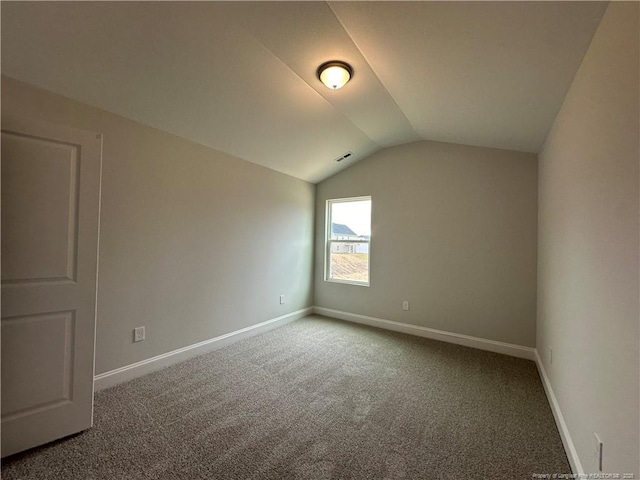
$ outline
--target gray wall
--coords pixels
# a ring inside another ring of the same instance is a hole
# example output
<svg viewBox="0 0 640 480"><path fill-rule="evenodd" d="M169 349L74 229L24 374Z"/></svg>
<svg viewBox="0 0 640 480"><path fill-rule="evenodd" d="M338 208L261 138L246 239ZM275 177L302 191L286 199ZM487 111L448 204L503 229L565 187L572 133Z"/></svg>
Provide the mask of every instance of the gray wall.
<svg viewBox="0 0 640 480"><path fill-rule="evenodd" d="M2 113L19 114L46 121L104 133L97 330L96 367L97 374L267 320L312 305L312 282L314 186L310 184L126 119L4 77L2 81ZM132 328L145 325L147 340L132 344ZM279 305L279 294L286 294L286 305Z"/></svg>
<svg viewBox="0 0 640 480"><path fill-rule="evenodd" d="M537 162L534 154L433 142L418 142L383 150L318 185L316 192L316 225L315 302L318 306L531 347L535 345L537 207ZM325 203L327 199L372 195L371 286L367 287L330 283L323 281ZM410 311L401 311L402 300L410 300Z"/></svg>
<svg viewBox="0 0 640 480"><path fill-rule="evenodd" d="M638 4L634 2L611 2L540 154L539 165L539 281L537 346L583 466L587 472L597 471L593 453L593 432L597 432L604 444L604 472L640 474L638 441L639 435L639 234L638 217L639 195L639 91ZM553 365L549 358L548 347L553 347Z"/></svg>

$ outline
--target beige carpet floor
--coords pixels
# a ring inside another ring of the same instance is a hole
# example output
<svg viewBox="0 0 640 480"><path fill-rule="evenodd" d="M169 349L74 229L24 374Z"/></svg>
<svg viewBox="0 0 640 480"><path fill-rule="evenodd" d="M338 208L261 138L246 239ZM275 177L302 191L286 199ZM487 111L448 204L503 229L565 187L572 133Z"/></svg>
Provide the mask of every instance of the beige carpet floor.
<svg viewBox="0 0 640 480"><path fill-rule="evenodd" d="M185 479L531 479L533 473L570 473L569 465L534 362L430 340L313 316L96 394L95 402L95 427L80 434L3 460L2 479L83 479Z"/></svg>

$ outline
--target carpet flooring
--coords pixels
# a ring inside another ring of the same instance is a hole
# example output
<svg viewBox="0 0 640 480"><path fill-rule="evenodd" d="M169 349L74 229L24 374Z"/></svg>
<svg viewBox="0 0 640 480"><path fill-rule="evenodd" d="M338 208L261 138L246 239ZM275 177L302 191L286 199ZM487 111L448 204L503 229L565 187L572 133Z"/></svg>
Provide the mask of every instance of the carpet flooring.
<svg viewBox="0 0 640 480"><path fill-rule="evenodd" d="M95 394L95 426L85 432L3 460L2 480L55 479L75 480L100 479L187 479L531 479L533 473L571 473L567 459L534 363L530 361L316 316L312 316Z"/></svg>

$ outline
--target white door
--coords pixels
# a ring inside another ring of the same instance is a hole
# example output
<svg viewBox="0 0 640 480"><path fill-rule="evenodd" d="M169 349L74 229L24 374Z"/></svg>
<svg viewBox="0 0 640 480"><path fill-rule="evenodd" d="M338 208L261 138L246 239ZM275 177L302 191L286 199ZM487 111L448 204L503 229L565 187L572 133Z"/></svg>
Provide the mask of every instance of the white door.
<svg viewBox="0 0 640 480"><path fill-rule="evenodd" d="M1 452L3 457L89 428L92 424L99 209L102 139L100 134L22 119L3 117L1 139L1 275L2 279L1 354Z"/></svg>

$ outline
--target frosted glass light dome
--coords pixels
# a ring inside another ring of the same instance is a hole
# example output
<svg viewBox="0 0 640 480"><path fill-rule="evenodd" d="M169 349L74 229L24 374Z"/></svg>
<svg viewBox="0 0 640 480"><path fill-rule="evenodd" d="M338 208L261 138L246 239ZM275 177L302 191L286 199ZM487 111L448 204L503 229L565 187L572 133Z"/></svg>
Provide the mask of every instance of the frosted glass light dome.
<svg viewBox="0 0 640 480"><path fill-rule="evenodd" d="M351 79L353 72L352 68L346 63L338 61L333 61L322 64L318 69L318 76L322 83L329 88L335 90L341 88Z"/></svg>

